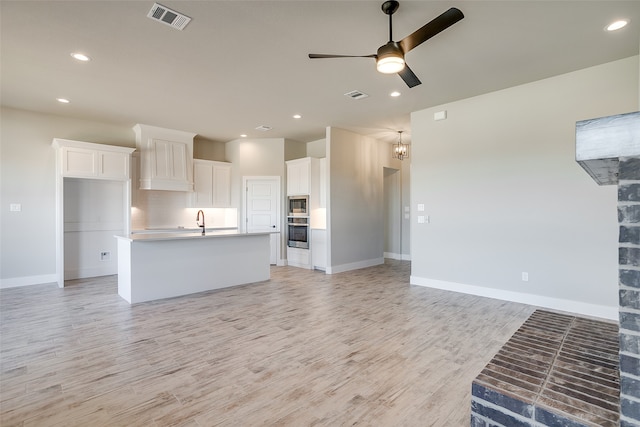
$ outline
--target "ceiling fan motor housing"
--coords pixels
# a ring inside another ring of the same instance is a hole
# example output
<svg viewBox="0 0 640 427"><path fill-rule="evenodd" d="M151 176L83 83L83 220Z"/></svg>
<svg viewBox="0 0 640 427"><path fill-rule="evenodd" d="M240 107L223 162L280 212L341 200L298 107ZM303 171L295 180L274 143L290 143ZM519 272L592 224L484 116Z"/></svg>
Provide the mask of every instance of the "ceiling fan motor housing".
<svg viewBox="0 0 640 427"><path fill-rule="evenodd" d="M404 53L400 45L394 41L390 41L378 49L376 62L378 71L389 74L400 72L404 67Z"/></svg>

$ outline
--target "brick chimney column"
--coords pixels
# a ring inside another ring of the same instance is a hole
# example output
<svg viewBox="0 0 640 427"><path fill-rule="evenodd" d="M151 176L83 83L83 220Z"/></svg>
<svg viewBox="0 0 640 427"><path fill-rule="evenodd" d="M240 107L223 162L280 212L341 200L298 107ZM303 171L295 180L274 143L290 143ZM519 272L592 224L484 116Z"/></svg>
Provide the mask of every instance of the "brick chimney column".
<svg viewBox="0 0 640 427"><path fill-rule="evenodd" d="M620 157L619 162L618 191L619 245L619 281L620 359L620 427L640 426L640 157Z"/></svg>

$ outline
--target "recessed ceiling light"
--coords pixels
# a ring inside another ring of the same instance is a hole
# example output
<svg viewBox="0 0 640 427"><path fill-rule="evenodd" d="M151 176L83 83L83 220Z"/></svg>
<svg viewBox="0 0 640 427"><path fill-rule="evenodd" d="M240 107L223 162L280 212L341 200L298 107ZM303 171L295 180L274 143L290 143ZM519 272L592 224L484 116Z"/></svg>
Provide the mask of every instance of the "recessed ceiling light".
<svg viewBox="0 0 640 427"><path fill-rule="evenodd" d="M615 31L620 29L626 26L629 22L629 20L624 19L622 20L618 20L613 22L606 27L607 32L608 31Z"/></svg>
<svg viewBox="0 0 640 427"><path fill-rule="evenodd" d="M248 136L245 134L241 134L240 137L245 138Z"/></svg>
<svg viewBox="0 0 640 427"><path fill-rule="evenodd" d="M396 91L392 92L390 94L391 97L398 97L402 94L400 92Z"/></svg>
<svg viewBox="0 0 640 427"><path fill-rule="evenodd" d="M297 114L293 115L294 120L295 119L299 119L303 117L299 114Z"/></svg>
<svg viewBox="0 0 640 427"><path fill-rule="evenodd" d="M57 101L60 103L67 104L71 102L67 99L63 98L57 98Z"/></svg>
<svg viewBox="0 0 640 427"><path fill-rule="evenodd" d="M75 52L76 53L71 53L71 56L75 59L79 61L86 62L90 61L90 58L86 55L81 53Z"/></svg>

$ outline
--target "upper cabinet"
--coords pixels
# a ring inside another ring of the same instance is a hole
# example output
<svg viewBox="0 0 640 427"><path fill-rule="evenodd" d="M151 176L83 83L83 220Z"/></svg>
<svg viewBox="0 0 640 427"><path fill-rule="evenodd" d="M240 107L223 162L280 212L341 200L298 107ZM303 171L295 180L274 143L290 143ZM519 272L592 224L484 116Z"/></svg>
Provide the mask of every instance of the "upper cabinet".
<svg viewBox="0 0 640 427"><path fill-rule="evenodd" d="M135 150L131 148L55 138L52 144L58 151L58 160L62 177L84 178L114 180L125 181L130 178L130 163L131 153Z"/></svg>
<svg viewBox="0 0 640 427"><path fill-rule="evenodd" d="M287 161L287 196L306 195L310 195L312 182L312 171L317 165L318 159L307 157L304 158Z"/></svg>
<svg viewBox="0 0 640 427"><path fill-rule="evenodd" d="M140 170L139 189L153 190L193 191L192 171L193 149L193 139L196 134L192 133L146 125L138 124L133 128L136 134L136 145L140 153Z"/></svg>
<svg viewBox="0 0 640 427"><path fill-rule="evenodd" d="M194 187L194 191L192 201L192 207L197 208L218 208L231 206L231 163L224 162L195 159L193 161Z"/></svg>

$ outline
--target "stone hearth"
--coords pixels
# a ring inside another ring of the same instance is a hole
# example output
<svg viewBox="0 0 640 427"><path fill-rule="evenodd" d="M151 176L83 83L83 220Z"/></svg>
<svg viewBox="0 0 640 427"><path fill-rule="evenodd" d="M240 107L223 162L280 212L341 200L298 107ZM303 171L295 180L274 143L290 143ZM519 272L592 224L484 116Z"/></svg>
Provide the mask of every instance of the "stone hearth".
<svg viewBox="0 0 640 427"><path fill-rule="evenodd" d="M618 327L615 323L592 320L545 311L537 310L519 329L476 378L472 386L472 404L471 427L503 426L508 427L517 426L616 427L619 419Z"/></svg>

